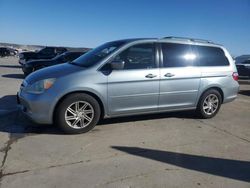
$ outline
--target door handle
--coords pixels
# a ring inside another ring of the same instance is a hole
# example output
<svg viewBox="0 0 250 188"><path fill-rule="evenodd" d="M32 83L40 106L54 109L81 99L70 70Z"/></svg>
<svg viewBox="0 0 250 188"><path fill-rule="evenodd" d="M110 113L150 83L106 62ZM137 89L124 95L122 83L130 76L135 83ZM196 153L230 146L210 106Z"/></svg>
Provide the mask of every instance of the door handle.
<svg viewBox="0 0 250 188"><path fill-rule="evenodd" d="M148 78L152 78L157 77L157 75L149 74L144 77Z"/></svg>
<svg viewBox="0 0 250 188"><path fill-rule="evenodd" d="M175 74L169 73L168 73L163 76L167 77L171 77L175 76Z"/></svg>

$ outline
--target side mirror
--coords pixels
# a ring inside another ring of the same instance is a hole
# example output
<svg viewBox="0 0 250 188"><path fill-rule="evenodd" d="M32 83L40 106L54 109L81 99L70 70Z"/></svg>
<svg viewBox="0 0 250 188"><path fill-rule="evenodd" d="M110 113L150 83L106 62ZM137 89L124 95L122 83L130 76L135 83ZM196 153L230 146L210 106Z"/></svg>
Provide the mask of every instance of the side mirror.
<svg viewBox="0 0 250 188"><path fill-rule="evenodd" d="M116 61L112 61L111 64L111 68L114 70L120 70L124 68L124 66L125 62L121 60L114 60Z"/></svg>

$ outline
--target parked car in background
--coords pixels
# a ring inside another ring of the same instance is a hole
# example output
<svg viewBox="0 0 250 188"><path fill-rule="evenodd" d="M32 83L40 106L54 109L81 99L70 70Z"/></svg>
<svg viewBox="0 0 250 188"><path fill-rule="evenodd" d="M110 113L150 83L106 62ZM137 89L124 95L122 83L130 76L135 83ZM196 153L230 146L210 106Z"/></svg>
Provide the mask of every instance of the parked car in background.
<svg viewBox="0 0 250 188"><path fill-rule="evenodd" d="M237 96L239 89L237 70L234 61L228 52L223 46L207 41L195 39L168 37L161 39L135 39L121 40L107 43L96 48L88 52L82 56L71 62L42 69L28 76L22 83L18 96L23 112L36 122L43 124L50 124L54 123L67 133L83 133L89 131L96 125L100 118L118 117L122 116L185 110L196 110L196 113L202 118L211 118L215 116L220 108L221 104L233 101Z"/></svg>
<svg viewBox="0 0 250 188"><path fill-rule="evenodd" d="M73 61L74 60L84 54L86 52L64 52L64 53L57 56L51 59L45 59L35 60L31 60L22 65L22 69L23 71L25 76L26 76L31 73L42 68L59 64Z"/></svg>
<svg viewBox="0 0 250 188"><path fill-rule="evenodd" d="M67 49L63 47L46 47L37 52L23 52L19 54L19 64L23 65L24 64L28 61L30 60L39 59L49 59L54 58L54 57L67 51Z"/></svg>
<svg viewBox="0 0 250 188"><path fill-rule="evenodd" d="M0 57L13 56L17 55L17 52L19 52L15 49L7 47L0 47Z"/></svg>
<svg viewBox="0 0 250 188"><path fill-rule="evenodd" d="M8 48L4 47L0 47L0 57L5 57L10 55L10 50L9 52Z"/></svg>
<svg viewBox="0 0 250 188"><path fill-rule="evenodd" d="M250 55L246 54L244 55L242 55L235 57L235 61L237 65L238 64L250 59Z"/></svg>
<svg viewBox="0 0 250 188"><path fill-rule="evenodd" d="M250 77L250 59L246 60L242 62L238 63L236 61L236 65L238 73L240 77Z"/></svg>

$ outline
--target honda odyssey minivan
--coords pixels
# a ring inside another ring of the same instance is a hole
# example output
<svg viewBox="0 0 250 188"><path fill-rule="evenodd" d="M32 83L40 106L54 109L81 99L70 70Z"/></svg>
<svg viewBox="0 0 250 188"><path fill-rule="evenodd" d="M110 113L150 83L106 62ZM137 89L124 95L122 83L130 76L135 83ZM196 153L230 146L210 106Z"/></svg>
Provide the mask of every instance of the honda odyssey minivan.
<svg viewBox="0 0 250 188"><path fill-rule="evenodd" d="M98 122L100 118L105 118L172 111L193 110L202 118L211 118L215 116L220 108L221 104L232 101L236 98L239 89L237 69L232 58L226 49L222 46L206 40L172 37L167 37L162 39L131 39L115 41L106 43L90 51L69 63L52 66L33 73L26 78L21 85L18 97L23 112L36 122L42 124L53 124L58 125L61 129L67 133L83 133L92 129Z"/></svg>

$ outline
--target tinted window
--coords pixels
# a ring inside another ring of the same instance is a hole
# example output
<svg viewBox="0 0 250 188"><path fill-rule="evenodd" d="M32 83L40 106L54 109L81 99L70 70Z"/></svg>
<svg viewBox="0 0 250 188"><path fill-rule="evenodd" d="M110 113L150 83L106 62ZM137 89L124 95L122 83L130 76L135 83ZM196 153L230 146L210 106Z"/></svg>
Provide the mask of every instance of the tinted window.
<svg viewBox="0 0 250 188"><path fill-rule="evenodd" d="M250 60L248 60L241 63L242 64L250 64Z"/></svg>
<svg viewBox="0 0 250 188"><path fill-rule="evenodd" d="M163 59L163 66L166 67L180 67L193 66L194 64L194 60L196 59L196 55L192 52L192 49L190 45L182 44L166 43L162 43Z"/></svg>
<svg viewBox="0 0 250 188"><path fill-rule="evenodd" d="M39 53L47 55L45 54L54 54L55 53L55 49L53 48L46 47L44 48L43 49L39 51Z"/></svg>
<svg viewBox="0 0 250 188"><path fill-rule="evenodd" d="M146 69L155 68L155 48L153 43L150 43L146 44L139 44L131 47L122 52L117 56L116 55L115 60L121 60L125 62L124 69Z"/></svg>
<svg viewBox="0 0 250 188"><path fill-rule="evenodd" d="M196 48L198 52L199 56L198 61L199 59L200 66L224 66L229 65L228 59L226 57L223 50L219 48L213 47L200 46L196 46Z"/></svg>

